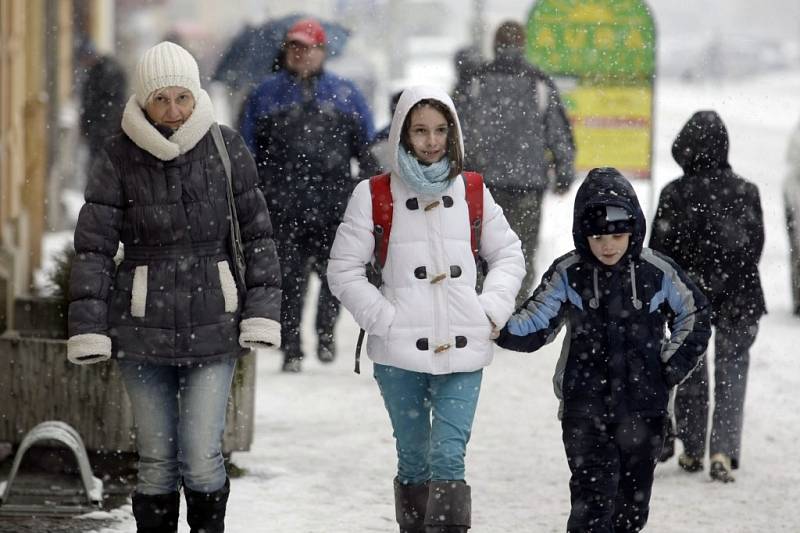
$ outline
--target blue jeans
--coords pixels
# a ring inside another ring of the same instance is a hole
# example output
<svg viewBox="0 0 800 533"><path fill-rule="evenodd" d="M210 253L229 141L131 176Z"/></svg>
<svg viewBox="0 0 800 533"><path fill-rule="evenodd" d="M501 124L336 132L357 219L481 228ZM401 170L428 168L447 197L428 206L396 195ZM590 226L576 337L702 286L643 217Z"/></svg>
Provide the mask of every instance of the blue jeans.
<svg viewBox="0 0 800 533"><path fill-rule="evenodd" d="M374 363L374 376L378 384L393 426L398 459L398 481L403 484L418 484L430 480L463 480L465 476L464 460L479 395L483 371L437 375L415 372Z"/></svg>
<svg viewBox="0 0 800 533"><path fill-rule="evenodd" d="M139 458L137 492L148 495L166 494L177 491L182 479L184 485L194 491L208 493L221 489L225 485L226 475L222 453L222 442L227 404L235 366L235 359L206 364L186 366L166 366L119 359L119 366L133 409Z"/></svg>

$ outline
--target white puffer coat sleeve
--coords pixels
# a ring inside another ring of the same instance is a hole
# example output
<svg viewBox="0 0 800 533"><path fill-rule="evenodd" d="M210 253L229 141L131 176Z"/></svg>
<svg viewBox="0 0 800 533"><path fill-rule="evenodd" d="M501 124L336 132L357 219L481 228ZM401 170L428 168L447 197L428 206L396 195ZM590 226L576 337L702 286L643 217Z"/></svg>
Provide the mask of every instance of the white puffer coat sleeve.
<svg viewBox="0 0 800 533"><path fill-rule="evenodd" d="M357 185L349 202L342 222L337 231L336 238L332 247L327 272L328 282L331 292L351 312L359 326L371 335L382 336L387 333L395 314L394 307L377 288L368 281L366 274L366 264L372 261L374 250L374 243L372 217L372 202L368 179Z"/></svg>
<svg viewBox="0 0 800 533"><path fill-rule="evenodd" d="M488 271L479 300L487 315L499 329L503 327L515 310L515 299L526 271L519 238L511 228L501 209L495 202L488 189L484 187L483 231L478 254L488 263Z"/></svg>

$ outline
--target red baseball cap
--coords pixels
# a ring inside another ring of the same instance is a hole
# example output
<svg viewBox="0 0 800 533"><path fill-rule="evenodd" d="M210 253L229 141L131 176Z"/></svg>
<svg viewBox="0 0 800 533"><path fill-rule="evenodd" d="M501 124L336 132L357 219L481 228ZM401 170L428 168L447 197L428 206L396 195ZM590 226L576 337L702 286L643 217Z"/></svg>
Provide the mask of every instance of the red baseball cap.
<svg viewBox="0 0 800 533"><path fill-rule="evenodd" d="M306 18L298 21L287 31L285 42L298 42L310 46L324 46L326 42L326 35L322 26L317 20L310 18Z"/></svg>

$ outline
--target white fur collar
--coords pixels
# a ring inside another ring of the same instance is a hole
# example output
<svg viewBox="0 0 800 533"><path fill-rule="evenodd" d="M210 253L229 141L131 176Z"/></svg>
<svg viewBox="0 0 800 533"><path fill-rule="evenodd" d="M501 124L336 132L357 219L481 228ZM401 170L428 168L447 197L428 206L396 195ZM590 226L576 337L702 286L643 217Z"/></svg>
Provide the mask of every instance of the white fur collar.
<svg viewBox="0 0 800 533"><path fill-rule="evenodd" d="M171 160L191 150L206 134L211 126L215 121L213 105L206 91L201 89L193 112L187 121L167 139L150 123L143 110L138 104L134 95L129 99L124 111L121 125L123 130L136 145L163 161Z"/></svg>

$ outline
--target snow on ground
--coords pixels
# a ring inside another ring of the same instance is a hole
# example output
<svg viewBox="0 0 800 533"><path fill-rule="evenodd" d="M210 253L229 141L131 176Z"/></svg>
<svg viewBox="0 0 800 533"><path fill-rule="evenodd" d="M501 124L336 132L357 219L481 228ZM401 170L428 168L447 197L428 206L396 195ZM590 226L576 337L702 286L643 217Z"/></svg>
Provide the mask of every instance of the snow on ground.
<svg viewBox="0 0 800 533"><path fill-rule="evenodd" d="M732 533L797 531L793 502L800 493L800 463L794 442L800 433L800 370L795 359L800 322L789 314L788 245L784 228L780 184L785 172L784 153L789 132L800 117L800 71L725 85L686 86L670 80L657 86L655 182L656 191L680 172L668 153L675 134L695 110L715 107L727 123L731 137L731 162L736 171L760 185L768 238L761 267L770 314L762 320L760 334L752 350L741 465L734 485L713 484L706 473L691 475L680 471L675 461L658 466L648 530L653 533L685 532ZM246 476L233 480L226 530L233 532L338 533L395 531L392 485L395 465L393 434L367 359L359 377L352 372L353 352L358 329L345 311L337 327L338 359L327 367L308 357L301 375L280 374L280 356L274 351L259 353L255 438L250 452L234 454L234 462L248 471ZM467 459L467 477L473 488L473 530L477 532L563 532L569 509L568 478L551 379L560 344L558 340L536 354L524 355L498 350L494 364L487 369ZM570 232L573 196L546 199L538 272L572 246ZM652 217L652 201L646 184L637 187L649 221ZM132 518L128 515L113 529L102 529L102 533L135 531ZM314 354L314 336L307 325L303 336L308 354ZM178 531L189 532L184 523Z"/></svg>

